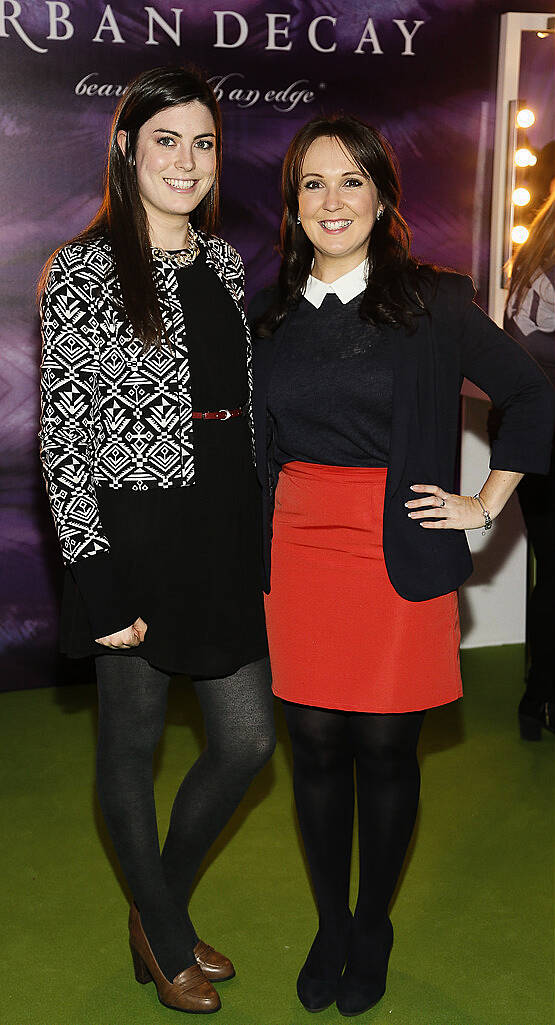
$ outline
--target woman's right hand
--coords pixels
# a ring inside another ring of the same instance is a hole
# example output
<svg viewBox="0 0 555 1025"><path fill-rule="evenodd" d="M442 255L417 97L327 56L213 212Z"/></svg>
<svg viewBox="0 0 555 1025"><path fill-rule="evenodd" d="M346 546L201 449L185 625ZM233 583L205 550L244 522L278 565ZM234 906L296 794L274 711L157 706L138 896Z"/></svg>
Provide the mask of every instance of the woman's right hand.
<svg viewBox="0 0 555 1025"><path fill-rule="evenodd" d="M148 628L146 623L139 616L132 625L124 629L103 637L96 639L96 643L115 649L135 647L144 641L145 635Z"/></svg>

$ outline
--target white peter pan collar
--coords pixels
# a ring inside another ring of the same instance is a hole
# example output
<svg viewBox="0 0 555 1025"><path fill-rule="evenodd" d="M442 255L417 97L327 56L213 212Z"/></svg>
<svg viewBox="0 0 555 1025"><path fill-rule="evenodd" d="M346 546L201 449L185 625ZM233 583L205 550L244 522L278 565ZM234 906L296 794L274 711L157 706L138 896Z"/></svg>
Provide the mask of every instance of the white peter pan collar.
<svg viewBox="0 0 555 1025"><path fill-rule="evenodd" d="M367 263L365 259L360 265L340 277L331 283L326 283L310 275L303 294L308 301L316 308L320 308L326 295L330 293L335 293L344 305L365 290L367 283Z"/></svg>

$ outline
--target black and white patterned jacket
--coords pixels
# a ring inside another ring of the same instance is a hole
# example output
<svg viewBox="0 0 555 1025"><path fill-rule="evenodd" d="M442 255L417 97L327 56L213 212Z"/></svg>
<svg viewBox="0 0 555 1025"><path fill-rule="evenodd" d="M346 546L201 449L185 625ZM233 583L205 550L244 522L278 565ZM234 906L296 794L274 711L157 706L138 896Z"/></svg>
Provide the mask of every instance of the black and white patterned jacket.
<svg viewBox="0 0 555 1025"><path fill-rule="evenodd" d="M143 349L124 313L109 241L103 240L65 245L56 256L51 269L41 309L43 345L41 391L40 449L47 489L65 564L109 553L109 543L103 531L96 495L96 485L139 490L155 487L187 486L194 483L192 413L186 333L175 271L168 261L155 262L158 298L171 347ZM216 272L240 311L247 336L248 387L252 389L251 343L243 307L244 271L240 256L226 241L197 232L198 243L204 247L207 264Z"/></svg>

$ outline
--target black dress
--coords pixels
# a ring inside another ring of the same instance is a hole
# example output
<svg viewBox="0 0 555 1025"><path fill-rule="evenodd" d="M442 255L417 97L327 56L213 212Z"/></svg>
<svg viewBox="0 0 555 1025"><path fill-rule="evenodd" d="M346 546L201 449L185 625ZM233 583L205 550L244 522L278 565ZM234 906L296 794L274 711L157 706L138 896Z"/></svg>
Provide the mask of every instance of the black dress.
<svg viewBox="0 0 555 1025"><path fill-rule="evenodd" d="M193 420L195 484L165 489L156 487L144 490L97 488L101 521L110 545L118 580L148 626L145 640L138 648L122 649L117 654L141 656L163 671L210 678L226 676L267 654L261 584L260 551L260 496L252 456L249 420L245 416L223 421ZM186 325L193 409L201 411L240 407L248 400L245 330L238 310L217 275L206 265L203 248L193 264L176 272ZM70 568L66 571L61 622L61 650L72 657L117 653L112 649L96 644L89 628L84 603Z"/></svg>

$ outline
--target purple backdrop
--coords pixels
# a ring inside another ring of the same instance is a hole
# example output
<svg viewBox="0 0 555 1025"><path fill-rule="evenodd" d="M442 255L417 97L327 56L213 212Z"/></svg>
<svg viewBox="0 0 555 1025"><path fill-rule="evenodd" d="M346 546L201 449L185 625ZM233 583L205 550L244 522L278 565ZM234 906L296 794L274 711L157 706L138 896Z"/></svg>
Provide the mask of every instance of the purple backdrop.
<svg viewBox="0 0 555 1025"><path fill-rule="evenodd" d="M61 563L38 465L36 433L39 346L34 291L40 268L50 251L85 225L97 208L110 119L123 83L143 68L193 59L213 77L222 103L225 139L222 232L244 255L250 294L273 275L279 212L278 182L281 158L296 127L320 110L356 112L381 129L394 145L400 160L404 190L403 212L414 231L414 249L420 256L472 273L485 295L499 15L511 8L495 0L425 0L421 2L342 0L266 3L255 0L232 0L225 16L207 2L176 6L176 0L159 0L151 6L116 0L110 6L93 0L58 2L0 0L0 42L4 78L0 114L4 175L0 188L3 238L2 360L0 366L0 546L2 562L0 589L0 639L3 689L60 682L62 671L55 652ZM519 9L549 11L550 3L521 3Z"/></svg>

